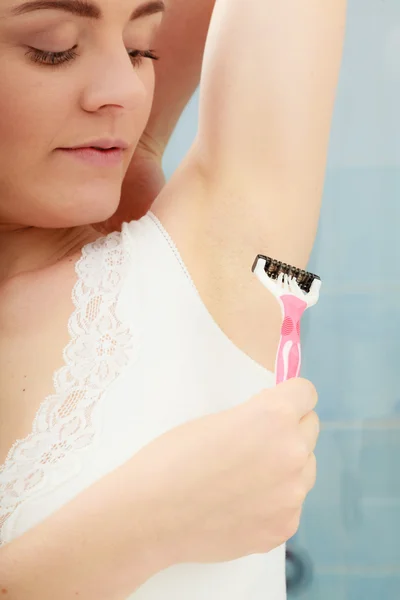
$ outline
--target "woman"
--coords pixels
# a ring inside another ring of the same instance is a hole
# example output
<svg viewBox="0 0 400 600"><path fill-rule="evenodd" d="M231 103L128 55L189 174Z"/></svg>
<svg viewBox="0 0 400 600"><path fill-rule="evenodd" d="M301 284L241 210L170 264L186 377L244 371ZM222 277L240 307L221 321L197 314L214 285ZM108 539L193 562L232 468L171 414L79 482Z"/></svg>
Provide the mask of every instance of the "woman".
<svg viewBox="0 0 400 600"><path fill-rule="evenodd" d="M284 542L296 530L303 500L314 481L317 426L314 391L301 380L269 391L281 317L275 299L267 297L250 272L255 254L262 252L305 268L316 230L344 26L345 0L295 2L217 0L209 32L202 74L200 119L197 139L178 171L158 195L149 213L106 236L99 233L118 208L122 182L150 114L154 88L153 46L165 4L135 0L97 0L96 4L70 0L42 1L3 0L0 11L1 139L0 159L1 279L1 484L1 590L11 598L123 598L242 598L282 600L284 596Z"/></svg>

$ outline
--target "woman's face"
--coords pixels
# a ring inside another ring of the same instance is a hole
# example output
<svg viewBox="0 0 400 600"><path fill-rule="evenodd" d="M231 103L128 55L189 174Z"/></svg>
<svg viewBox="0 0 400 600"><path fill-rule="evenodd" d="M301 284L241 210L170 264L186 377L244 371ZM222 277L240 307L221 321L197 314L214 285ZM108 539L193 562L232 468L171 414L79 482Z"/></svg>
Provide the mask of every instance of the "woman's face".
<svg viewBox="0 0 400 600"><path fill-rule="evenodd" d="M142 0L74 0L0 0L0 225L24 225L49 228L69 227L99 222L111 216L118 206L122 182L135 148L149 117L154 91L154 71L151 58L139 55L151 51L157 29L161 23L163 3ZM124 146L123 150L70 150L74 147L97 146Z"/></svg>

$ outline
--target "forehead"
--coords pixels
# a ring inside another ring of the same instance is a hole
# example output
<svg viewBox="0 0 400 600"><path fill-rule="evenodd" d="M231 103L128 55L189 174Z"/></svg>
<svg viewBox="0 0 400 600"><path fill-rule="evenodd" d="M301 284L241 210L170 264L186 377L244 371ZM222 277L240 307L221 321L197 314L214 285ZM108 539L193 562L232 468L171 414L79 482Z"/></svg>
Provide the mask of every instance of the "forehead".
<svg viewBox="0 0 400 600"><path fill-rule="evenodd" d="M102 19L108 11L126 7L132 11L130 17L131 20L142 18L149 15L163 12L165 8L164 0L149 0L145 1L141 0L1 0L0 5L0 18L8 15L17 17L16 16L48 10L57 10L69 13L79 17L98 20Z"/></svg>

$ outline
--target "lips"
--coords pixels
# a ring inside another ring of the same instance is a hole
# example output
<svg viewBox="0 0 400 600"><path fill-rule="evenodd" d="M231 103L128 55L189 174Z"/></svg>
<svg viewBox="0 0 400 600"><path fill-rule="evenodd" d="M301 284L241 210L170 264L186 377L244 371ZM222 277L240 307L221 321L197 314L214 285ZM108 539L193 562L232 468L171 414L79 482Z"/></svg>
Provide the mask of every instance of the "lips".
<svg viewBox="0 0 400 600"><path fill-rule="evenodd" d="M101 151L105 151L105 152L110 150L121 149L115 146L107 148L103 148L95 146L90 146L90 148Z"/></svg>
<svg viewBox="0 0 400 600"><path fill-rule="evenodd" d="M103 148L94 146L89 146L87 147L83 147L73 148L72 151L88 151L92 150L105 154L117 151L122 153L122 149L118 147Z"/></svg>
<svg viewBox="0 0 400 600"><path fill-rule="evenodd" d="M120 139L111 139L105 138L101 139L91 140L87 142L64 148L62 149L69 150L76 150L92 148L93 149L102 151L119 150L124 150L128 149L130 145L127 141Z"/></svg>
<svg viewBox="0 0 400 600"><path fill-rule="evenodd" d="M74 159L79 161L81 164L84 163L93 167L102 167L100 168L117 166L121 167L125 161L125 150L118 146L98 147L90 145L83 146L78 146L74 148L60 149L61 153Z"/></svg>

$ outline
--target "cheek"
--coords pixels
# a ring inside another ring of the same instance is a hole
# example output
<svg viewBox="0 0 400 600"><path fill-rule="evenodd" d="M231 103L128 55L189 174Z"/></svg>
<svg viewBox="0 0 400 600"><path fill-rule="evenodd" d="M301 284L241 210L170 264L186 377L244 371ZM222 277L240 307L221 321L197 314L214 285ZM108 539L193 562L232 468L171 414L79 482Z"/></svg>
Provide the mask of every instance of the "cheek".
<svg viewBox="0 0 400 600"><path fill-rule="evenodd" d="M142 101L135 112L134 118L135 122L135 128L137 132L137 138L139 139L145 128L151 112L154 97L155 85L155 74L153 65L151 62L148 68L144 68L140 71L139 76L143 89L143 94Z"/></svg>
<svg viewBox="0 0 400 600"><path fill-rule="evenodd" d="M0 95L0 153L1 159L0 170L4 161L8 162L15 161L17 152L19 162L25 157L33 157L35 152L41 152L49 146L55 130L55 122L62 122L62 102L66 102L61 93L61 89L53 89L48 86L34 80L26 69L16 68L11 76L2 69L0 64L0 79L2 83L2 91Z"/></svg>

